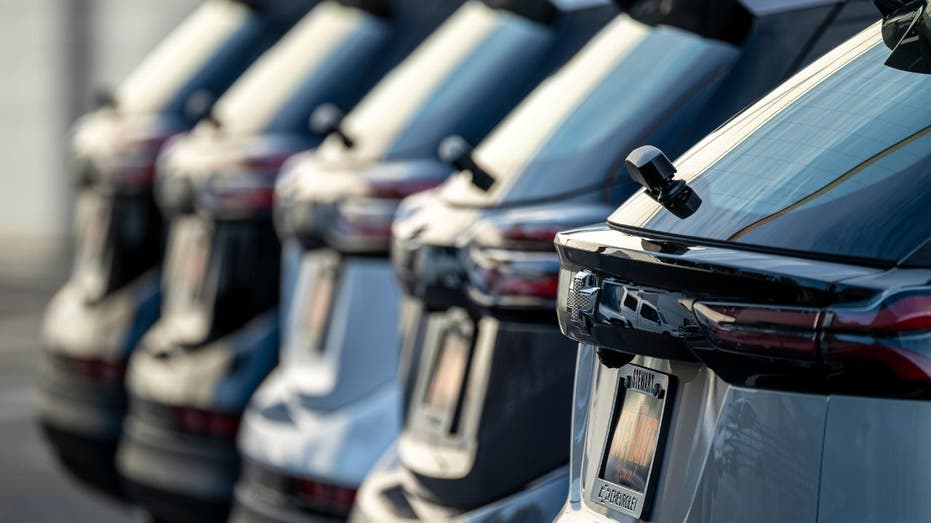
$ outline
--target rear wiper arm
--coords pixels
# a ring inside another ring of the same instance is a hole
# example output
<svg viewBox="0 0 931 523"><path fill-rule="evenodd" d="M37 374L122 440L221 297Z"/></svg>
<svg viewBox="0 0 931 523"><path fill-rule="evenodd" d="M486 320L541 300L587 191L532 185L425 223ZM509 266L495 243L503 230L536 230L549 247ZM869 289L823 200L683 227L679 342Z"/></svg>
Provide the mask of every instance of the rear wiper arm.
<svg viewBox="0 0 931 523"><path fill-rule="evenodd" d="M444 139L439 146L438 155L441 161L450 165L459 170L468 171L472 174L471 180L472 184L483 191L489 191L496 181L495 177L476 163L472 155L473 147L463 138L457 135L453 135Z"/></svg>

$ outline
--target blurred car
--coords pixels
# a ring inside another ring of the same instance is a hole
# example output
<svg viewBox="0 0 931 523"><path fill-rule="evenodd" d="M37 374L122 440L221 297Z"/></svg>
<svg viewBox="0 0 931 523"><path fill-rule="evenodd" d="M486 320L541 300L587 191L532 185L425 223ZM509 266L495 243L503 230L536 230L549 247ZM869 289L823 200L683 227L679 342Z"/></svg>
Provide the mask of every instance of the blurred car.
<svg viewBox="0 0 931 523"><path fill-rule="evenodd" d="M98 110L82 118L75 126L73 141L74 168L78 182L75 222L75 259L70 279L49 304L44 326L45 353L41 373L40 423L56 454L71 473L112 496L121 496L113 459L127 403L123 383L127 358L144 331L157 320L159 307L159 266L162 255L162 221L152 195L155 159L163 144L172 136L190 128L263 50L273 44L314 2L310 1L259 1L209 0L199 7L139 65Z"/></svg>
<svg viewBox="0 0 931 523"><path fill-rule="evenodd" d="M189 134L172 141L160 156L156 192L159 206L169 220L170 230L163 281L164 297L161 318L143 337L131 358L127 377L130 405L116 462L130 496L159 521L201 521L226 519L239 462L234 443L240 416L250 395L277 361L278 345L279 245L271 220L272 188L280 166L292 154L316 146L323 139L308 126L309 117L318 105L348 108L431 32L455 7L452 3L438 3L428 8L408 2L320 2L283 39L242 76L218 102L210 115Z"/></svg>
<svg viewBox="0 0 931 523"><path fill-rule="evenodd" d="M436 159L436 146L447 134L458 133L477 141L551 71L573 55L617 10L606 2L578 2L566 10L543 0L518 1L468 2L418 50L368 95L345 119L332 121L333 133L317 151L291 159L276 189L275 213L279 233L286 243L284 287L286 295L282 364L260 388L247 411L240 434L240 448L245 459L233 521L326 521L347 517L362 478L397 435L400 427L400 397L396 379L399 295L388 257L391 223L396 205L406 194L437 185L451 172L450 166Z"/></svg>
<svg viewBox="0 0 931 523"><path fill-rule="evenodd" d="M551 242L557 230L601 220L637 186L617 172L618 165L631 147L648 140L678 152L774 85L799 64L811 60L813 50L876 18L869 2L769 6L762 12L743 2L675 3L657 19L650 3L634 3L558 73L540 87L474 151L450 158L464 168L437 190L405 199L394 223L393 261L410 309L405 347L407 401L404 427L397 446L397 460L386 459L385 468L373 470L361 489L353 521L550 521L560 510L567 485L575 355L572 342L560 338L554 310L560 264ZM623 297L630 324L662 337L678 333L678 317L657 308L649 295L632 292Z"/></svg>
<svg viewBox="0 0 931 523"><path fill-rule="evenodd" d="M873 25L791 78L683 155L674 167L656 147L638 148L627 159L628 172L645 188L619 207L605 223L557 235L561 267L558 313L563 332L579 342L569 499L558 522L648 521L923 521L931 518L931 505L914 486L931 479L920 432L927 423L931 369L928 365L929 291L931 228L931 108L925 103L931 90L930 21L925 0L909 6L886 6L884 23ZM648 299L668 324L669 333L642 328L619 301L632 293ZM662 197L675 189L681 198Z"/></svg>

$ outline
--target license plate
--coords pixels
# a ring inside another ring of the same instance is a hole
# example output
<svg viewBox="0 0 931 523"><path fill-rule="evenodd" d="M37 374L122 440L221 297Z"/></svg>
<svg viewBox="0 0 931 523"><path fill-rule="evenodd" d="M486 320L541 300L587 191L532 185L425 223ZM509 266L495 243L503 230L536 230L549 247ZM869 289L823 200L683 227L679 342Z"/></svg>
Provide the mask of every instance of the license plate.
<svg viewBox="0 0 931 523"><path fill-rule="evenodd" d="M591 501L608 508L638 518L648 515L651 491L656 478L668 421L667 405L672 392L672 380L670 376L634 365L627 365L619 370L617 390L612 409L612 422L605 441L604 451L591 493Z"/></svg>
<svg viewBox="0 0 931 523"><path fill-rule="evenodd" d="M441 333L436 351L432 358L432 364L423 391L419 408L426 429L433 433L448 436L454 431L454 422L465 384L472 352L472 334L471 322L453 315Z"/></svg>
<svg viewBox="0 0 931 523"><path fill-rule="evenodd" d="M211 229L201 218L189 217L178 221L171 232L167 260L167 276L166 309L181 314L193 309L203 300L205 282L210 259Z"/></svg>

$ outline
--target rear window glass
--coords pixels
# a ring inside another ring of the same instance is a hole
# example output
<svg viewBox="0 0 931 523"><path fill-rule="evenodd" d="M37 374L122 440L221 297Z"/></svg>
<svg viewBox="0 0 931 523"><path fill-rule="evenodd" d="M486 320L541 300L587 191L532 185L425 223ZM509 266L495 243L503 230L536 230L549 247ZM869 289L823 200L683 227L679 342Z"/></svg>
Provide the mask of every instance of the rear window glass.
<svg viewBox="0 0 931 523"><path fill-rule="evenodd" d="M371 41L372 46L377 45L381 31L377 27L377 22L360 11L335 4L324 3L314 9L274 47L243 75L218 102L214 113L227 132L244 133L267 131L291 131L292 129L276 129L272 125L282 111L307 112L299 110L301 96L313 95L327 85L323 80L329 75L339 75L343 72L339 68L345 60L353 58L353 44L359 45ZM303 119L298 125L307 125Z"/></svg>
<svg viewBox="0 0 931 523"><path fill-rule="evenodd" d="M475 161L495 177L496 182L487 193L474 186L468 173L460 173L443 186L442 196L455 205L484 206L545 198L602 184L613 174L626 146L636 143L654 127L659 127L670 109L697 102L696 94L737 59L735 48L669 28L652 28L621 15L605 28L569 62L541 85L515 109L475 151Z"/></svg>
<svg viewBox="0 0 931 523"><path fill-rule="evenodd" d="M116 97L121 109L128 112L140 112L160 110L227 41L236 32L246 25L250 18L250 9L239 3L214 0L204 3L150 53L117 89Z"/></svg>
<svg viewBox="0 0 931 523"><path fill-rule="evenodd" d="M879 25L875 25L806 69L687 153L676 163L681 177L687 180L704 201L698 211L686 220L678 219L640 192L623 205L609 218L614 223L680 235L751 244L765 247L898 262L931 235L931 76L900 71L883 65L890 52L881 42Z"/></svg>

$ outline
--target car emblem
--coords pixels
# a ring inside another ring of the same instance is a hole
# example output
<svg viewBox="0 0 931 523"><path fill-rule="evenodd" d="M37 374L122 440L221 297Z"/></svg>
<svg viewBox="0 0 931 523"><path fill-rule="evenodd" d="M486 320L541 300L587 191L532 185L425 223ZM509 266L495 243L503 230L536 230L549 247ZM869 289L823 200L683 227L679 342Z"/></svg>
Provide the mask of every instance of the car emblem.
<svg viewBox="0 0 931 523"><path fill-rule="evenodd" d="M573 277L568 290L567 305L570 321L575 327L587 333L591 327L598 301L600 289L597 284L595 275L591 271L584 270L576 273Z"/></svg>

